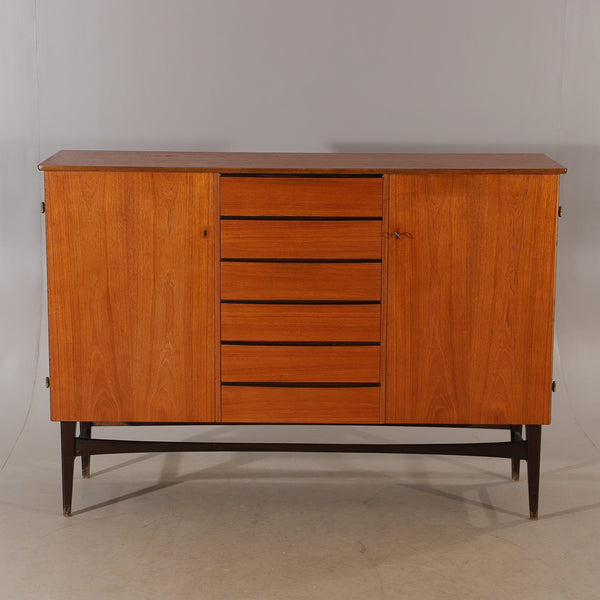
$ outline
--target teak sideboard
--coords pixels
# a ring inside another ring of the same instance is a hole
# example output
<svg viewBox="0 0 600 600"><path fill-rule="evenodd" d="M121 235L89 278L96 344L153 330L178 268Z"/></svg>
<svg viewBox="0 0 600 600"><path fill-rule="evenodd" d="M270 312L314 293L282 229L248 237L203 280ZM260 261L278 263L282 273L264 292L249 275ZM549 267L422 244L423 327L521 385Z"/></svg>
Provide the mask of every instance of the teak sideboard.
<svg viewBox="0 0 600 600"><path fill-rule="evenodd" d="M551 422L553 324L559 176L567 170L543 154L369 154L191 153L61 151L44 162L48 284L51 419L61 422L64 515L70 515L75 457L81 456L84 477L89 475L90 455L142 451L265 451L426 453L510 457L513 479L518 479L520 460L527 462L531 519L538 515L541 426ZM455 444L333 444L170 442L92 438L93 425L117 424L323 424L473 426L510 430L510 441Z"/></svg>

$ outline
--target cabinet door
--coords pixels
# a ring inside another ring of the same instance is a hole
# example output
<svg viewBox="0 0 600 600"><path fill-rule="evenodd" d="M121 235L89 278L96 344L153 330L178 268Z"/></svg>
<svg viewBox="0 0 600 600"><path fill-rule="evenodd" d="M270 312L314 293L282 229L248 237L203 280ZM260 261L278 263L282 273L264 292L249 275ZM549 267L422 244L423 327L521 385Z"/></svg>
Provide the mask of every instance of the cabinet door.
<svg viewBox="0 0 600 600"><path fill-rule="evenodd" d="M51 388L51 415L53 420L102 421L208 422L215 420L215 213L213 202L213 174L130 172L47 172L46 177L46 208Z"/></svg>
<svg viewBox="0 0 600 600"><path fill-rule="evenodd" d="M398 175L390 177L387 381L386 420L390 423L473 424L544 424L550 421L550 412L558 177L553 175L455 175Z"/></svg>

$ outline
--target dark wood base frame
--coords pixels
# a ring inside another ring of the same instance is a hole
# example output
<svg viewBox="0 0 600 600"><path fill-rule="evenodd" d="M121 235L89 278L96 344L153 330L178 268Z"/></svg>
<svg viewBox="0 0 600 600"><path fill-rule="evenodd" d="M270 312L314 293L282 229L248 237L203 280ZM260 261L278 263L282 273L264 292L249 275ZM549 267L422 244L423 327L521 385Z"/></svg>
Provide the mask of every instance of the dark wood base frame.
<svg viewBox="0 0 600 600"><path fill-rule="evenodd" d="M535 521L538 517L541 435L541 425L526 425L526 440L522 436L522 425L490 426L453 425L441 427L472 427L510 430L510 442L451 443L447 444L389 444L287 443L186 442L140 441L92 438L92 426L123 424L80 422L79 436L75 435L77 422L61 422L63 516L71 516L74 466L75 457L81 456L82 462L82 477L88 479L90 475L90 455L153 452L239 452L243 451L260 452L327 452L350 453L430 454L445 455L495 457L511 458L512 480L519 481L520 461L527 460L527 468L530 518ZM125 425L182 425L182 423L128 423Z"/></svg>

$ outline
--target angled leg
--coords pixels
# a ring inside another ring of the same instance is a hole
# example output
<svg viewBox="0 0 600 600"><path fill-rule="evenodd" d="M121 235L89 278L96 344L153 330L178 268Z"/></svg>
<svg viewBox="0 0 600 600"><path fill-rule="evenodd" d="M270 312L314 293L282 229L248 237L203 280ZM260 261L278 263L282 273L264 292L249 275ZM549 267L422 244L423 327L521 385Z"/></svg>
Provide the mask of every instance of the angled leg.
<svg viewBox="0 0 600 600"><path fill-rule="evenodd" d="M527 447L527 452L528 456L527 460L528 482L530 517L533 520L537 520L538 516L539 489L540 469L541 433L541 425L526 425Z"/></svg>
<svg viewBox="0 0 600 600"><path fill-rule="evenodd" d="M85 479L90 478L90 454L82 454L81 459L82 477ZM79 429L80 432L79 437L83 439L91 439L92 422L80 422Z"/></svg>
<svg viewBox="0 0 600 600"><path fill-rule="evenodd" d="M511 458L512 472L512 481L519 481L520 477L520 459L516 458ZM510 427L511 435L511 442L522 441L522 425L514 425Z"/></svg>
<svg viewBox="0 0 600 600"><path fill-rule="evenodd" d="M73 484L73 479L75 452L75 442L76 422L61 422L61 445L62 467L62 482L63 504L63 516L70 516L71 512L71 508Z"/></svg>

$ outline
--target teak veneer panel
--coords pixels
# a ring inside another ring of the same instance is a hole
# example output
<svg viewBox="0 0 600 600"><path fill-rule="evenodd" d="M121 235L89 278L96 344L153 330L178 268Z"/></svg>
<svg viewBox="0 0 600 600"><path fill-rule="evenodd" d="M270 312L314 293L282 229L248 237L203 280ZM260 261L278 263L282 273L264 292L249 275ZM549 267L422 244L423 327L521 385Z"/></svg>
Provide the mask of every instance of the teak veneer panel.
<svg viewBox="0 0 600 600"><path fill-rule="evenodd" d="M221 216L243 216L274 217L278 216L317 217L382 217L382 178L356 178L334 177L319 178L309 177L291 177L222 177L220 182L221 194Z"/></svg>
<svg viewBox="0 0 600 600"><path fill-rule="evenodd" d="M105 152L64 151L39 165L46 173L46 200L52 419L67 421L212 422L220 419L219 370L234 377L299 378L298 384L318 376L362 378L361 368L371 373L375 354L379 356L381 388L359 389L384 400L387 423L476 424L549 423L550 415L551 362L558 176L565 168L540 154L332 154ZM310 393L317 394L330 422L344 422L344 410L334 411L332 388L301 390L287 392L277 417L292 422L320 422L309 417ZM225 385L230 408L262 392L267 399L249 412L262 422L276 399L270 388L237 386L239 397ZM266 345L250 357L252 346L225 346L221 361L220 340L250 343L285 344L370 342L383 345L310 347ZM360 360L339 358L352 353L366 353ZM344 389L337 400L358 394ZM287 355L290 371L278 366ZM291 415L296 400L300 416Z"/></svg>
<svg viewBox="0 0 600 600"><path fill-rule="evenodd" d="M221 259L293 259L298 260L327 259L351 259L381 259L381 221L321 221L299 220L221 220Z"/></svg>
<svg viewBox="0 0 600 600"><path fill-rule="evenodd" d="M221 373L223 382L287 382L292 383L301 382L324 383L379 383L380 346L269 346L247 345L223 345L221 349L222 364Z"/></svg>
<svg viewBox="0 0 600 600"><path fill-rule="evenodd" d="M225 304L221 305L221 335L223 341L292 342L380 342L380 304L320 305L284 304Z"/></svg>
<svg viewBox="0 0 600 600"><path fill-rule="evenodd" d="M350 424L379 424L379 387L338 388L334 387L321 388L309 387L300 388L245 386L222 386L222 418L224 423L279 423Z"/></svg>
<svg viewBox="0 0 600 600"><path fill-rule="evenodd" d="M293 174L341 174L430 173L565 173L566 169L544 154L486 153L273 153L231 152L164 152L132 151L73 151L66 150L57 153L39 165L40 170L91 171L95 170L126 171L150 170L155 171L192 171L220 173Z"/></svg>
<svg viewBox="0 0 600 600"><path fill-rule="evenodd" d="M538 175L463 175L433 176L391 175L389 269L388 280L387 423L476 424L544 424L550 421L555 255L558 188L558 177ZM396 231L411 234L397 239L392 232Z"/></svg>
<svg viewBox="0 0 600 600"><path fill-rule="evenodd" d="M228 300L320 301L377 301L381 299L381 263L275 263L243 262L222 262L221 267L221 299Z"/></svg>
<svg viewBox="0 0 600 600"><path fill-rule="evenodd" d="M164 421L207 422L215 420L214 342L215 338L215 293L214 288L215 232L212 175L185 173L78 173L54 172L46 174L46 207L52 419L64 421Z"/></svg>

